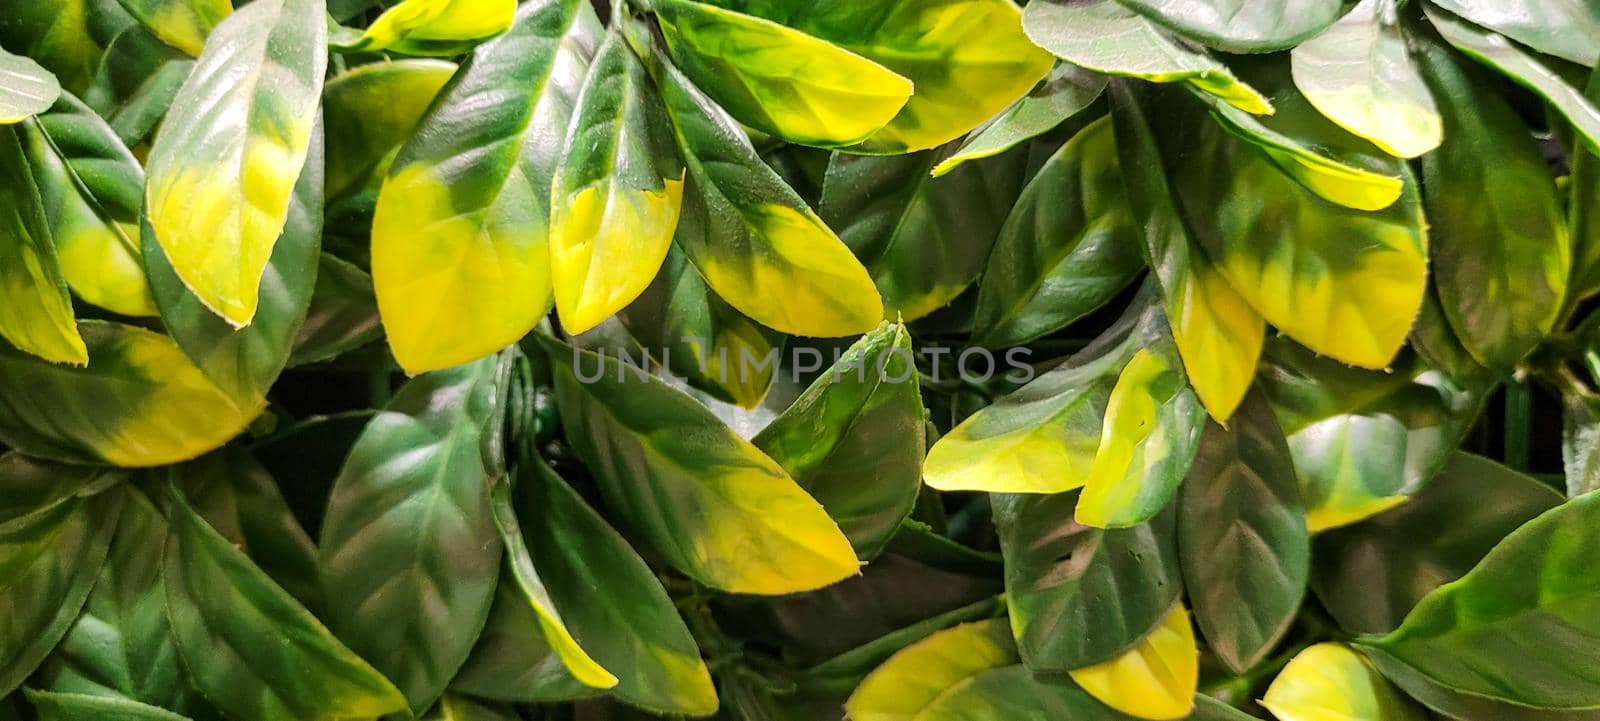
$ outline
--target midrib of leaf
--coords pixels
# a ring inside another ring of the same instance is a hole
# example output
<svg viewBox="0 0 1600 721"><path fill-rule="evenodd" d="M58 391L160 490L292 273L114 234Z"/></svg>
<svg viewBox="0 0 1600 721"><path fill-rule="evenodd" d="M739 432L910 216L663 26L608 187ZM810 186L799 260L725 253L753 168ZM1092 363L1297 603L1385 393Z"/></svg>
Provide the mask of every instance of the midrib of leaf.
<svg viewBox="0 0 1600 721"><path fill-rule="evenodd" d="M105 209L103 204L82 179L70 159L43 124L30 119L32 125L40 134L60 161L65 171L75 187L81 200L90 208L106 227L110 229L126 250L135 258L141 257L141 250L125 233Z"/></svg>

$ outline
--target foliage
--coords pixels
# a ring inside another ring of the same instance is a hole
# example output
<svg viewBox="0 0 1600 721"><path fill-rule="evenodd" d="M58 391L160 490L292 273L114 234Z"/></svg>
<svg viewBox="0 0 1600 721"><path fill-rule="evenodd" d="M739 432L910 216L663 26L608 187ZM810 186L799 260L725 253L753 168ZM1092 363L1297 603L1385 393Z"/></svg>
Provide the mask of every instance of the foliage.
<svg viewBox="0 0 1600 721"><path fill-rule="evenodd" d="M0 0L0 720L281 721L420 718L477 721L713 717L735 721L1243 721L1574 721L1600 718L1600 25L1591 0Z"/></svg>

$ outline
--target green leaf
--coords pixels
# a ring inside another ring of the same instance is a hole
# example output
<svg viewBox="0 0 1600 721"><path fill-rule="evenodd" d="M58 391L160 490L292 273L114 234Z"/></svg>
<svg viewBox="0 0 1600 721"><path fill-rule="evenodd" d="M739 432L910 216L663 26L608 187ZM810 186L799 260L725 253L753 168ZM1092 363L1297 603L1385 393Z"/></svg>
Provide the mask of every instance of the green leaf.
<svg viewBox="0 0 1600 721"><path fill-rule="evenodd" d="M931 175L941 177L967 162L995 156L1057 128L1070 119L1084 114L1103 93L1106 83L1105 76L1059 61L1044 81L1027 96L1016 102L1001 115L966 138L957 151L934 167Z"/></svg>
<svg viewBox="0 0 1600 721"><path fill-rule="evenodd" d="M26 154L43 202L64 279L76 295L91 303L126 316L155 316L158 312L141 263L138 240L138 225L145 177L143 168L110 126L76 97L65 93L50 110L23 126Z"/></svg>
<svg viewBox="0 0 1600 721"><path fill-rule="evenodd" d="M662 0L654 5L667 46L679 68L740 122L792 142L823 147L845 146L860 142L892 121L913 94L912 82L878 63L827 42L772 21L689 0Z"/></svg>
<svg viewBox="0 0 1600 721"><path fill-rule="evenodd" d="M874 154L899 154L934 148L959 138L1027 93L1051 68L1050 56L1030 43L1020 27L1020 11L1010 0L950 0L932 4L916 0L864 0L856 2L815 3L808 0L715 0L717 5L777 22L818 38L877 63L914 83L914 94L892 121L850 151Z"/></svg>
<svg viewBox="0 0 1600 721"><path fill-rule="evenodd" d="M324 0L265 0L247 5L218 26L162 123L149 157L146 213L157 240L177 275L205 307L236 327L249 325L257 313L257 288L289 215L294 186L301 175L312 143L327 57L322 50L326 38Z"/></svg>
<svg viewBox="0 0 1600 721"><path fill-rule="evenodd" d="M431 712L422 716L425 721L518 721L521 717L511 707L489 704L453 693L444 696Z"/></svg>
<svg viewBox="0 0 1600 721"><path fill-rule="evenodd" d="M353 42L335 42L340 50L373 52L384 51L413 55L453 56L468 50L478 41L503 33L511 27L516 13L517 0L405 0L387 9Z"/></svg>
<svg viewBox="0 0 1600 721"><path fill-rule="evenodd" d="M578 0L544 0L522 4L512 30L476 48L439 95L396 158L379 194L372 229L372 270L382 318L395 359L410 373L446 368L487 356L526 335L550 307L549 213L550 185L587 64L600 40L601 29L590 5Z"/></svg>
<svg viewBox="0 0 1600 721"><path fill-rule="evenodd" d="M1493 719L1497 721L1594 721L1600 718L1600 712L1591 710L1565 711L1532 708L1460 692L1439 684L1408 665L1377 649L1363 646L1362 651L1370 662L1391 682L1403 690L1408 695L1447 717L1461 719Z"/></svg>
<svg viewBox="0 0 1600 721"><path fill-rule="evenodd" d="M1189 382L1212 418L1225 423L1248 392L1261 352L1265 324L1263 319L1227 281L1205 255L1192 228L1182 215L1182 200L1162 166L1155 119L1163 115L1163 108L1121 81L1112 84L1115 129L1120 162L1135 220L1142 225L1144 255L1160 286L1171 333L1177 345Z"/></svg>
<svg viewBox="0 0 1600 721"><path fill-rule="evenodd" d="M1129 8L1179 34L1192 38L1217 49L1235 53L1261 53L1289 49L1323 31L1343 13L1343 4L1338 0L1274 0L1270 2L1253 2L1249 0L1119 0Z"/></svg>
<svg viewBox="0 0 1600 721"><path fill-rule="evenodd" d="M935 633L895 654L867 676L845 704L846 716L857 721L907 721L930 718L928 714L946 694L988 671L1017 666L1020 660L1005 619L991 619L960 625Z"/></svg>
<svg viewBox="0 0 1600 721"><path fill-rule="evenodd" d="M524 520L523 535L540 576L546 579L555 606L586 650L617 677L609 694L623 702L658 713L706 716L717 710L717 698L698 646L654 573L613 528L542 461L535 459L520 474L516 497L517 514Z"/></svg>
<svg viewBox="0 0 1600 721"><path fill-rule="evenodd" d="M28 57L14 55L0 48L0 98L0 125L18 123L30 117L44 112L53 105L62 92L61 86L55 75Z"/></svg>
<svg viewBox="0 0 1600 721"><path fill-rule="evenodd" d="M866 266L883 298L886 319L916 320L951 302L978 277L1009 212L1024 187L1027 154L1017 151L966 164L943 177L931 178L930 171L947 151L942 149L891 157L869 157L835 154L828 168L818 213Z"/></svg>
<svg viewBox="0 0 1600 721"><path fill-rule="evenodd" d="M1275 340L1269 347L1261 375L1264 389L1286 432L1307 511L1308 526L1313 533L1357 522L1394 507L1421 488L1443 466L1475 416L1483 395L1480 389L1463 388L1408 356L1402 356L1391 372L1376 372L1350 368L1288 343Z"/></svg>
<svg viewBox="0 0 1600 721"><path fill-rule="evenodd" d="M884 319L882 304L865 268L804 201L762 162L739 125L670 65L660 64L655 75L670 114L687 169L688 180L676 242L717 295L749 317L777 331L799 335L835 337L867 332Z"/></svg>
<svg viewBox="0 0 1600 721"><path fill-rule="evenodd" d="M141 26L133 26L119 33L107 47L93 82L82 98L105 118L125 144L132 147L146 140L169 109L194 65L194 60L162 42Z"/></svg>
<svg viewBox="0 0 1600 721"><path fill-rule="evenodd" d="M71 466L57 464L12 451L0 456L0 521L0 525L44 507L53 505L77 496L92 496L126 480L126 474L118 469L90 466Z"/></svg>
<svg viewBox="0 0 1600 721"><path fill-rule="evenodd" d="M1079 501L1077 492L1051 495L993 495L994 518L1005 560L1005 580L1013 632L1029 669L1048 671L1065 671L1087 667L1116 658L1157 626L1177 602L1182 587L1176 543L1175 512L1170 509L1146 524L1125 529L1104 530L1081 525L1072 519L1072 510Z"/></svg>
<svg viewBox="0 0 1600 721"><path fill-rule="evenodd" d="M1425 71L1442 108L1447 138L1439 150L1422 159L1434 260L1433 271L1445 316L1467 350L1483 365L1506 373L1552 330L1563 299L1571 261L1570 236L1561 216L1561 203L1541 151L1513 109L1486 82L1437 43L1430 43L1422 54Z"/></svg>
<svg viewBox="0 0 1600 721"><path fill-rule="evenodd" d="M922 461L926 454L925 419L910 334L902 324L885 324L850 347L832 367L825 370L795 402L751 441L784 468L804 490L819 501L848 537L860 558L867 561L877 556L910 513L921 486Z"/></svg>
<svg viewBox="0 0 1600 721"><path fill-rule="evenodd" d="M716 295L687 260L683 251L673 246L653 283L619 317L630 333L649 352L660 355L660 362L690 385L718 399L747 409L759 406L773 384L779 364L765 361L782 347L783 337L746 317Z"/></svg>
<svg viewBox="0 0 1600 721"><path fill-rule="evenodd" d="M189 292L148 219L141 225L142 254L150 286L168 332L201 372L241 407L261 403L288 362L297 333L306 316L315 285L322 232L323 208L323 138L319 122L313 129L307 159L294 186L283 231L274 244L257 289L257 309L252 323L242 327L212 313L201 298Z"/></svg>
<svg viewBox="0 0 1600 721"><path fill-rule="evenodd" d="M405 697L386 679L334 637L316 618L274 583L239 550L196 515L174 488L169 492L172 509L163 565L167 610L180 655L192 681L205 697L231 718L247 721L276 721L280 719L323 721L378 716L406 709Z"/></svg>
<svg viewBox="0 0 1600 721"><path fill-rule="evenodd" d="M502 577L485 626L467 660L450 682L450 690L493 701L528 703L554 703L586 698L604 693L577 680L551 646L541 625L540 616L514 578Z"/></svg>
<svg viewBox="0 0 1600 721"><path fill-rule="evenodd" d="M323 108L327 140L326 197L339 198L365 187L371 178L386 175L395 152L409 138L435 97L456 71L456 64L439 60L403 59L359 66L329 79L324 89Z"/></svg>
<svg viewBox="0 0 1600 721"><path fill-rule="evenodd" d="M1122 369L1107 401L1100 442L1075 513L1077 522L1097 528L1125 528L1144 523L1159 513L1172 499L1194 460L1206 422L1204 410L1186 380L1175 346L1162 337L1141 347Z"/></svg>
<svg viewBox="0 0 1600 721"><path fill-rule="evenodd" d="M1186 719L1195 706L1195 694L1198 683L1199 652L1187 610L1179 603L1166 613L1160 622L1129 649L1117 657L1086 668L1074 669L1069 672L1071 679L1101 703L1124 713L1143 719Z"/></svg>
<svg viewBox="0 0 1600 721"><path fill-rule="evenodd" d="M29 689L26 696L39 715L40 721L189 721L186 717L159 707L131 700L93 695L36 691Z"/></svg>
<svg viewBox="0 0 1600 721"><path fill-rule="evenodd" d="M0 590L0 652L0 694L10 694L33 672L68 631L87 599L104 563L123 503L122 493L106 492L87 498L72 498L44 505L24 516L0 523L0 577L7 579Z"/></svg>
<svg viewBox="0 0 1600 721"><path fill-rule="evenodd" d="M1568 306L1589 297L1600 290L1600 154L1586 146L1575 146L1569 158L1570 168L1569 184L1571 191L1568 206L1570 229L1574 251L1573 269L1568 285ZM1590 76L1586 97L1593 103L1600 104L1600 69Z"/></svg>
<svg viewBox="0 0 1600 721"><path fill-rule="evenodd" d="M588 331L635 300L649 286L664 262L678 223L685 171L677 156L670 124L661 111L661 103L642 64L617 29L612 29L601 46L585 80L552 185L550 248L551 278L557 311L564 329L571 335Z"/></svg>
<svg viewBox="0 0 1600 721"><path fill-rule="evenodd" d="M0 126L0 255L13 259L0 268L0 336L18 349L52 362L82 365L89 360L84 340L75 324L67 285L60 269L45 207L24 152L22 138L17 128Z"/></svg>
<svg viewBox="0 0 1600 721"><path fill-rule="evenodd" d="M1121 292L1144 268L1139 235L1123 185L1110 121L1098 120L1083 129L1049 159L1028 184L1007 217L988 260L979 286L971 344L1004 349L1025 343L1065 327L1103 306Z"/></svg>
<svg viewBox="0 0 1600 721"><path fill-rule="evenodd" d="M74 93L82 93L93 77L107 39L96 34L98 9L91 0L0 0L0 45L34 61L58 79L60 86Z"/></svg>
<svg viewBox="0 0 1600 721"><path fill-rule="evenodd" d="M1387 633L1399 626L1404 616L1429 592L1466 574L1501 540L1522 525L1559 504L1562 497L1541 482L1481 457L1457 451L1437 474L1407 502L1366 521L1318 535L1315 545L1316 565L1311 583L1320 601L1344 630L1363 633Z"/></svg>
<svg viewBox="0 0 1600 721"><path fill-rule="evenodd" d="M1398 14L1399 0L1363 0L1325 31L1293 49L1291 56L1294 84L1311 104L1332 121L1396 157L1416 158L1438 147L1443 138L1442 120L1431 93L1410 55Z"/></svg>
<svg viewBox="0 0 1600 721"><path fill-rule="evenodd" d="M1433 26L1457 49L1540 95L1570 122L1589 149L1600 152L1600 109L1583 95L1582 90L1571 85L1553 67L1499 35L1474 26L1446 13L1440 12L1430 7L1427 14ZM1600 43L1600 11L1595 11L1595 40ZM1590 50L1590 60L1584 65L1594 65L1600 51Z"/></svg>
<svg viewBox="0 0 1600 721"><path fill-rule="evenodd" d="M1462 692L1519 705L1560 710L1588 710L1600 706L1600 681L1593 666L1577 660L1595 652L1600 614L1600 584L1593 574L1589 550L1600 544L1600 495L1590 494L1569 501L1511 533L1463 578L1434 590L1411 611L1398 629L1383 637L1365 637L1362 642L1388 654L1437 683Z"/></svg>
<svg viewBox="0 0 1600 721"><path fill-rule="evenodd" d="M203 715L210 710L191 686L178 659L166 610L161 568L162 552L168 532L167 520L143 493L129 488L104 567L77 620L43 666L36 682L49 691L65 694L90 694L108 699L135 702ZM81 705L68 698L62 705L75 708Z"/></svg>
<svg viewBox="0 0 1600 721"><path fill-rule="evenodd" d="M265 403L239 407L208 381L169 338L141 328L99 321L86 321L80 324L90 361L84 369L45 363L6 345L0 351L0 442L38 457L72 463L148 466L163 465L193 458L219 446L243 430L259 413Z"/></svg>
<svg viewBox="0 0 1600 721"><path fill-rule="evenodd" d="M774 595L820 588L858 573L858 561L845 536L820 506L779 465L733 433L699 403L654 378L627 368L615 358L581 351L541 336L552 366L559 407L569 441L594 475L609 508L676 568L711 587L732 592Z"/></svg>
<svg viewBox="0 0 1600 721"><path fill-rule="evenodd" d="M1271 113L1273 109L1267 98L1241 81L1224 65L1200 50L1194 49L1167 35L1147 20L1113 0L1041 0L1029 3L1024 13L1024 27L1030 39L1063 60L1086 69L1108 75L1136 78L1159 83L1184 82L1253 114Z"/></svg>
<svg viewBox="0 0 1600 721"><path fill-rule="evenodd" d="M415 378L370 422L346 460L333 489L318 544L326 598L326 618L332 630L362 656L369 659L404 692L414 714L431 706L466 658L491 606L503 552L490 503L490 483L505 471L485 455L485 445L496 442L501 431L493 422L500 410L510 358L504 355Z"/></svg>
<svg viewBox="0 0 1600 721"><path fill-rule="evenodd" d="M209 36L234 10L229 0L117 0L123 8L165 43L192 56L200 56ZM315 49L312 45L306 51Z"/></svg>
<svg viewBox="0 0 1600 721"><path fill-rule="evenodd" d="M1600 59L1600 8L1584 0L1435 0L1431 4L1498 32L1547 54L1554 55L1587 67L1594 67Z"/></svg>
<svg viewBox="0 0 1600 721"><path fill-rule="evenodd" d="M1334 643L1319 643L1298 653L1272 682L1260 703L1281 721L1316 721L1333 718L1360 719L1364 721L1426 721L1426 713L1387 682L1372 664L1348 646Z"/></svg>
<svg viewBox="0 0 1600 721"><path fill-rule="evenodd" d="M1177 520L1184 582L1199 626L1211 650L1235 673L1243 673L1264 659L1284 637L1302 605L1311 571L1311 545L1291 455L1282 430L1260 392L1248 396L1227 428L1210 422L1181 493Z"/></svg>
<svg viewBox="0 0 1600 721"><path fill-rule="evenodd" d="M379 339L383 335L371 277L358 267L324 251L319 257L315 283L305 321L301 325L293 342L288 364L292 367L330 359Z"/></svg>

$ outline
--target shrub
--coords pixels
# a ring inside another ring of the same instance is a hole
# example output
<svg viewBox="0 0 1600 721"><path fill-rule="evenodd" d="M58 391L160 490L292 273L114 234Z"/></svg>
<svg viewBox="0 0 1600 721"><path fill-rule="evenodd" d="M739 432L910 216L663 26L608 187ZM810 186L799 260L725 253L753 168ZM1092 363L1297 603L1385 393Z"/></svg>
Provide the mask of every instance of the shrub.
<svg viewBox="0 0 1600 721"><path fill-rule="evenodd" d="M0 535L0 720L624 719L659 715L761 721L1419 720L1582 720L1600 713L1600 317L1600 4L1580 0L914 0L0 0Z"/></svg>

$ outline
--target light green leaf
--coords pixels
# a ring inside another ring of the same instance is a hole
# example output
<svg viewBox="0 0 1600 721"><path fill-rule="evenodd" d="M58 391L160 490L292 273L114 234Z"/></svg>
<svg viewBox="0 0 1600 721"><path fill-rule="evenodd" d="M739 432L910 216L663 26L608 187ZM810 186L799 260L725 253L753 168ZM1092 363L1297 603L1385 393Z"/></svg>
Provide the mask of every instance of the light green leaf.
<svg viewBox="0 0 1600 721"><path fill-rule="evenodd" d="M1249 394L1226 428L1214 423L1208 424L1197 455L1182 488L1178 516L1180 555L1184 580L1197 622L1211 650L1236 674L1254 667L1282 640L1301 607L1311 570L1310 540L1290 450L1279 425L1263 395Z"/></svg>
<svg viewBox="0 0 1600 721"><path fill-rule="evenodd" d="M293 187L300 176L310 148L327 59L323 47L326 35L324 0L263 0L249 4L220 24L173 103L150 152L145 214L176 274L203 305L237 328L254 320L262 275L289 215Z"/></svg>
<svg viewBox="0 0 1600 721"><path fill-rule="evenodd" d="M62 88L55 75L30 58L11 54L0 48L0 125L15 124L29 117L46 111L62 93Z"/></svg>
<svg viewBox="0 0 1600 721"><path fill-rule="evenodd" d="M1024 27L1030 39L1063 60L1086 69L1109 75L1137 78L1157 83L1184 82L1220 98L1251 114L1270 114L1274 110L1267 98L1235 77L1227 67L1200 50L1193 49L1168 36L1147 20L1112 0L1042 0L1029 3L1024 13Z"/></svg>
<svg viewBox="0 0 1600 721"><path fill-rule="evenodd" d="M1498 32L1547 54L1554 55L1587 67L1594 67L1600 58L1600 8L1585 0L1435 0L1431 4Z"/></svg>
<svg viewBox="0 0 1600 721"><path fill-rule="evenodd" d="M127 12L165 43L192 56L200 56L209 36L234 10L229 0L117 0ZM307 51L315 49L308 46Z"/></svg>
<svg viewBox="0 0 1600 721"><path fill-rule="evenodd" d="M1021 661L1005 619L991 619L956 626L930 635L893 655L865 678L845 704L845 713L855 721L909 721L926 717L931 707L950 691L988 671L1016 666Z"/></svg>
<svg viewBox="0 0 1600 721"><path fill-rule="evenodd" d="M26 695L38 713L40 721L189 721L186 717L159 707L145 704L131 700L94 695L37 691L29 689Z"/></svg>
<svg viewBox="0 0 1600 721"><path fill-rule="evenodd" d="M931 178L930 171L948 151L941 149L890 157L869 157L835 154L828 167L818 213L866 266L883 298L885 319L911 321L921 318L953 301L978 277L1009 212L1023 188L1026 172L1026 153L1019 150L968 164L943 177Z"/></svg>
<svg viewBox="0 0 1600 721"><path fill-rule="evenodd" d="M967 137L956 152L933 167L932 174L936 178L949 173L964 163L997 155L1046 133L1088 110L1103 93L1106 83L1106 77L1065 62L1058 62L1044 81L1027 96L1015 103L1002 114Z"/></svg>
<svg viewBox="0 0 1600 721"><path fill-rule="evenodd" d="M22 135L17 128L0 126L0 255L13 260L0 265L0 336L18 349L51 362L83 365L89 360L84 340L75 322L67 285L59 266L48 216L24 151Z"/></svg>
<svg viewBox="0 0 1600 721"><path fill-rule="evenodd" d="M107 24L98 3L107 2L115 9L115 0L0 0L0 46L32 60L55 76L62 88L74 93L82 93L89 85L106 44L112 38L99 32Z"/></svg>
<svg viewBox="0 0 1600 721"><path fill-rule="evenodd" d="M1411 611L1398 629L1383 637L1365 637L1361 642L1384 652L1437 683L1457 691L1519 705L1558 710L1586 710L1600 707L1600 669L1578 660L1593 655L1600 635L1600 581L1592 572L1591 549L1600 543L1600 495L1590 494L1569 501L1511 533L1463 578L1434 590Z"/></svg>
<svg viewBox="0 0 1600 721"><path fill-rule="evenodd" d="M1131 9L1179 34L1224 51L1236 53L1263 53L1288 49L1324 30L1340 16L1344 8L1340 0L1273 0L1266 2L1251 0L1118 0Z"/></svg>
<svg viewBox="0 0 1600 721"><path fill-rule="evenodd" d="M1569 181L1571 192L1568 205L1568 214L1574 252L1573 270L1568 284L1568 298L1566 303L1570 306L1600 291L1600 154L1586 146L1574 146L1569 162L1571 171ZM1600 104L1600 68L1591 75L1586 96L1592 103Z"/></svg>
<svg viewBox="0 0 1600 721"><path fill-rule="evenodd" d="M201 372L241 407L261 404L288 361L294 341L305 318L314 290L322 234L324 145L321 124L314 125L307 158L294 185L281 235L276 239L256 290L257 308L252 323L241 328L209 311L201 298L189 292L147 219L141 226L142 255L150 287L167 331Z"/></svg>
<svg viewBox="0 0 1600 721"><path fill-rule="evenodd" d="M376 340L383 335L371 277L358 267L324 251L319 257L315 284L306 317L297 333L288 362L290 367L327 360Z"/></svg>
<svg viewBox="0 0 1600 721"><path fill-rule="evenodd" d="M1571 240L1561 212L1561 202L1541 151L1514 110L1474 69L1465 66L1438 43L1430 43L1423 52L1423 66L1443 110L1446 134L1442 147L1422 160L1433 253L1433 272L1444 314L1465 348L1484 366L1506 373L1552 331L1565 295L1571 263Z"/></svg>
<svg viewBox="0 0 1600 721"><path fill-rule="evenodd" d="M971 344L997 348L1016 346L1061 329L1096 310L1122 291L1144 267L1139 234L1123 185L1111 123L1103 118L1088 125L1046 161L1028 184L1005 220L979 284Z"/></svg>
<svg viewBox="0 0 1600 721"><path fill-rule="evenodd" d="M1399 0L1363 0L1321 34L1295 47L1291 54L1293 78L1296 86L1311 104L1332 121L1396 157L1415 158L1435 149L1443 139L1442 121L1431 94L1412 58L1398 16Z"/></svg>
<svg viewBox="0 0 1600 721"><path fill-rule="evenodd" d="M1387 682L1372 664L1348 646L1334 643L1319 643L1298 653L1274 679L1260 703L1281 721L1320 721L1333 718L1358 719L1362 721L1426 721L1426 713Z"/></svg>
<svg viewBox="0 0 1600 721"><path fill-rule="evenodd" d="M194 458L221 445L244 429L258 415L265 403L239 407L192 365L171 339L141 328L98 321L85 321L80 325L90 358L86 369L44 363L6 345L0 351L0 442L34 456L72 463L129 466L163 465Z"/></svg>
<svg viewBox="0 0 1600 721"><path fill-rule="evenodd" d="M745 315L777 331L799 335L833 337L868 332L884 318L882 303L864 266L794 191L760 160L741 127L674 68L662 63L654 74L671 116L687 168L688 181L676 243L717 294Z"/></svg>
<svg viewBox="0 0 1600 721"><path fill-rule="evenodd" d="M921 487L922 462L926 453L925 416L917 378L911 337L903 324L885 324L855 343L777 418L751 441L793 476L800 486L818 500L850 539L859 557L867 562L879 554L911 511Z"/></svg>
<svg viewBox="0 0 1600 721"><path fill-rule="evenodd" d="M1117 657L1086 668L1074 669L1068 673L1072 680L1100 702L1119 711L1139 718L1159 721L1187 718L1194 709L1199 671L1199 654L1188 613L1181 603L1174 606L1158 624L1129 649Z"/></svg>
<svg viewBox="0 0 1600 721"><path fill-rule="evenodd" d="M858 561L847 539L818 503L804 492L779 465L731 431L698 402L610 356L581 351L541 336L555 379L558 402L568 440L593 473L610 510L675 567L706 585L731 592L773 595L817 589L858 573Z"/></svg>
<svg viewBox="0 0 1600 721"><path fill-rule="evenodd" d="M476 42L503 33L512 26L517 7L517 0L405 0L387 9L352 42L335 42L339 50L372 52L385 51L411 55L453 56L470 49Z"/></svg>
<svg viewBox="0 0 1600 721"><path fill-rule="evenodd" d="M318 543L326 597L326 618L333 631L363 657L370 658L404 692L414 714L431 707L471 651L474 636L461 630L480 628L489 611L500 569L502 545L490 504L490 483L505 470L494 467L483 449L502 432L495 423L502 401L510 357L503 355L415 378L366 426L335 481Z"/></svg>
<svg viewBox="0 0 1600 721"><path fill-rule="evenodd" d="M872 60L773 21L690 0L662 0L653 4L668 47L679 68L740 122L794 143L828 147L851 145L867 138L893 120L913 94L912 82Z"/></svg>
<svg viewBox="0 0 1600 721"><path fill-rule="evenodd" d="M192 511L174 488L169 493L172 509L163 570L169 619L185 669L197 688L231 718L247 721L301 720L326 721L377 716L405 710L405 699L390 682L337 640L313 615L277 586L242 553Z"/></svg>
<svg viewBox="0 0 1600 721"><path fill-rule="evenodd" d="M1126 529L1105 530L1083 526L1071 518L1079 497L1075 492L1051 495L997 495L992 498L995 522L1005 562L1005 582L1013 634L1030 669L1059 672L1087 667L1116 658L1157 626L1173 607L1181 591L1174 511L1170 509L1146 524Z"/></svg>
<svg viewBox="0 0 1600 721"><path fill-rule="evenodd" d="M664 262L679 220L685 171L677 155L670 123L661 112L661 102L643 66L618 29L613 29L600 47L585 82L552 185L550 248L551 276L556 308L564 330L574 335L586 332L626 307L645 291Z"/></svg>
<svg viewBox="0 0 1600 721"><path fill-rule="evenodd" d="M410 373L446 368L484 357L525 336L551 306L549 231L550 185L583 76L602 34L590 4L579 0L542 0L521 5L512 30L476 48L438 97L396 159L379 193L372 231L372 271L380 309L390 345L399 364Z"/></svg>
<svg viewBox="0 0 1600 721"><path fill-rule="evenodd" d="M372 177L386 175L396 151L409 138L435 97L456 71L456 64L440 60L405 59L362 65L329 79L324 89L323 110L327 140L326 197L339 198L364 188Z"/></svg>

